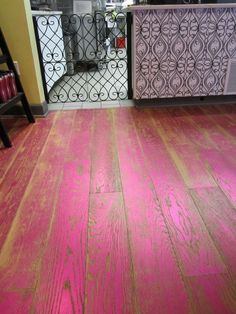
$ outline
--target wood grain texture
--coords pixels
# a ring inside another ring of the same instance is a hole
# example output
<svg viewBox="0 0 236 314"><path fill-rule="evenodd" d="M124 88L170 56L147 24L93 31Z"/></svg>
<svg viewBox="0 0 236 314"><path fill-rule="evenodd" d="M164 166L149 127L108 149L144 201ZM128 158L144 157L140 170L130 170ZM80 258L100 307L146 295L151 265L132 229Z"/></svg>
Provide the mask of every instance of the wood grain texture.
<svg viewBox="0 0 236 314"><path fill-rule="evenodd" d="M14 156L17 150L17 155L14 160L5 176L0 184L0 209L1 207L0 216L0 248L2 247L12 223L30 179L33 171L37 163L38 159L53 123L53 119L49 118L47 119L38 120L34 126L29 129L25 141L24 138L24 133L22 138L23 142L19 149L13 150L12 154ZM5 159L9 156L11 150L6 150ZM14 145L18 145L20 141L16 142ZM7 163L3 162L5 168ZM11 157L9 161L11 164Z"/></svg>
<svg viewBox="0 0 236 314"><path fill-rule="evenodd" d="M9 314L26 314L30 313L30 306L32 301L33 295L33 291L28 290L26 289L27 290L15 291L0 291L0 313Z"/></svg>
<svg viewBox="0 0 236 314"><path fill-rule="evenodd" d="M88 229L88 246L86 276L86 296L85 313L135 313L135 297L133 289L133 278L131 258L129 250L126 221L122 193L101 193L99 194L91 194L90 199L89 224Z"/></svg>
<svg viewBox="0 0 236 314"><path fill-rule="evenodd" d="M188 298L171 244L161 208L151 181L146 172L142 152L139 145L131 113L132 110L123 110L115 111L116 131L116 135L120 165L124 197L128 220L128 226L131 244L131 250L133 259L135 278L135 284L138 302L138 312L143 313L189 313L189 307Z"/></svg>
<svg viewBox="0 0 236 314"><path fill-rule="evenodd" d="M69 146L65 154L64 161L61 168L63 172L57 199L51 234L47 247L44 254L40 271L32 312L41 313L83 313L85 286L85 271L87 240L88 211L89 205L89 193L91 162L91 148L93 125L93 111L87 110L82 110L76 113L71 138L68 138Z"/></svg>
<svg viewBox="0 0 236 314"><path fill-rule="evenodd" d="M200 152L196 148L191 145L178 145L172 144L174 145L167 145L167 149L175 165L182 177L185 184L188 188L211 187L217 186L217 184L209 171L207 163L202 160Z"/></svg>
<svg viewBox="0 0 236 314"><path fill-rule="evenodd" d="M209 291L208 276L216 277L220 276L221 280L212 280L215 285L215 290L220 289L222 294L226 295L231 307L234 307L235 299L235 295L231 292L234 288L234 284L230 278L224 279L228 276L226 267L209 234L201 217L189 196L188 191L185 187L169 157L166 151L160 148L160 143L158 133L158 126L156 127L151 123L150 119L143 118L143 113L140 118L142 122L140 125L146 124L144 128L138 128L139 137L143 148L146 164L156 190L167 224L171 236L184 278L187 287L191 297L191 302L194 312L199 313L205 313L202 309L207 309L206 313L213 313L218 312L218 303L221 302L219 309L223 309L227 312L227 304L222 301L214 302L215 298ZM198 286L194 285L194 281L190 278L202 278L198 282ZM142 131L147 129L149 124L148 139L146 142L146 134ZM204 295L207 294L206 299L198 297L199 293ZM153 138L149 137L152 132ZM155 146L156 136L158 138ZM135 121L139 118L136 116Z"/></svg>
<svg viewBox="0 0 236 314"><path fill-rule="evenodd" d="M235 282L232 278L228 273L223 273L221 274L215 274L200 276L194 276L185 278L188 284L194 292L195 313L218 314L235 314L236 310L236 286Z"/></svg>
<svg viewBox="0 0 236 314"><path fill-rule="evenodd" d="M155 125L155 113L151 112L152 114L149 119L143 118L143 113L140 118L143 124L145 123L146 128L149 127L149 139L146 142L146 134L142 131L145 129L137 127L140 140L143 150L148 172L151 178L158 196L164 215L166 219L171 236L184 269L184 274L189 276L215 273L225 271L225 266L222 261L210 238L203 222L186 188L182 179L178 173L168 153L165 148L164 144L161 150L158 138L156 146L156 140L159 136L159 127ZM138 115L134 119L139 120ZM152 133L152 140L150 137Z"/></svg>
<svg viewBox="0 0 236 314"><path fill-rule="evenodd" d="M166 124L169 124L168 128L172 130L173 136L169 136L172 134L168 131L168 138L170 143L177 145L194 145L197 149L204 148L211 148L214 143L209 136L209 134L195 122L192 116L187 110L191 110L187 107L179 108L171 107L166 109L166 116L168 116L169 122L164 118L160 120L159 116L160 116L159 112L156 109L152 112L155 112L155 123L157 124L159 120L162 122L162 127L166 132L167 130ZM180 137L177 135L181 132L182 136ZM184 138L184 141L181 139Z"/></svg>
<svg viewBox="0 0 236 314"><path fill-rule="evenodd" d="M54 126L51 130L45 147L42 151L30 181L28 185L5 241L0 254L0 274L1 278L0 285L0 289L7 291L14 289L34 289L38 278L38 272L40 264L40 260L51 231L51 226L54 219L55 211L55 202L60 180L62 166L64 161L63 157L65 154L72 123L74 118L74 112L67 112L56 116L58 117Z"/></svg>
<svg viewBox="0 0 236 314"><path fill-rule="evenodd" d="M0 149L0 171L3 179L0 183L0 237L2 244L0 255L0 313L89 313L141 313L154 314L158 313L231 314L236 313L235 228L236 199L235 188L236 184L235 111L235 107L217 108L213 106L203 110L198 107L186 108L165 108L149 109L125 108L114 110L87 110L56 112L26 129L20 120L15 124L9 121L9 127L15 139L13 148L6 150Z"/></svg>
<svg viewBox="0 0 236 314"><path fill-rule="evenodd" d="M207 161L211 173L218 185L224 192L232 204L232 206L236 207L236 157L234 149L227 150L223 150L223 148L221 152L213 149L209 150L202 151L201 155L203 160Z"/></svg>
<svg viewBox="0 0 236 314"><path fill-rule="evenodd" d="M220 150L223 149L235 149L235 142L232 136L230 136L228 132L218 125L217 121L213 119L211 119L211 114L209 117L201 108L197 107L187 107L189 108L185 108L186 112L190 114L190 118L197 127L202 130L210 140L212 144L211 146L212 148L216 148Z"/></svg>
<svg viewBox="0 0 236 314"><path fill-rule="evenodd" d="M228 271L234 274L236 280L236 212L222 191L218 188L201 188L191 190L191 194L195 203L198 208L205 223L217 248L223 258L225 263L228 267Z"/></svg>
<svg viewBox="0 0 236 314"><path fill-rule="evenodd" d="M225 136L227 137L235 143L236 133L236 112L232 112L229 114L227 114L227 110L225 109L217 111L216 108L219 109L215 106L208 106L204 107L201 107L201 109L207 116L209 118L213 121L215 121L220 127ZM223 108L225 108L224 105Z"/></svg>
<svg viewBox="0 0 236 314"><path fill-rule="evenodd" d="M94 135L92 145L93 149L92 154L92 165L91 182L90 193L99 193L119 191L121 190L119 171L119 167L117 157L116 148L114 144L114 132L112 120L111 111L106 109L95 111L94 130Z"/></svg>
<svg viewBox="0 0 236 314"><path fill-rule="evenodd" d="M20 148L23 144L26 137L29 136L30 131L33 127L33 125L28 123L27 119L23 119L19 118L21 119L10 119L10 121L8 121L9 119L4 120L4 125L7 124L9 130L8 133L11 140L13 144L14 144L10 150L3 147L0 148L0 184L4 177L7 171L11 166L17 155Z"/></svg>
<svg viewBox="0 0 236 314"><path fill-rule="evenodd" d="M232 102L231 104L227 104L221 105L223 104L218 104L214 106L218 112L222 112L220 113L229 115L233 114L236 114L236 104Z"/></svg>
<svg viewBox="0 0 236 314"><path fill-rule="evenodd" d="M182 111L180 110L169 109L165 115L169 116L167 122L165 118L159 119L159 112L155 110L150 111L151 116L155 118L155 123L158 128L158 132L163 142L175 165L182 177L188 188L196 187L210 186L216 186L216 183L210 173L208 172L207 165L203 163L200 157L200 148L199 144L196 145L203 135L200 130L199 130L189 122L186 123L186 117ZM139 127L142 128L146 121L139 121ZM189 138L189 131L191 128L195 131L191 133L191 138ZM209 141L205 138L204 139L205 144L209 145ZM182 136L178 137L180 133ZM168 125L168 128L165 126ZM184 139L182 144L183 137Z"/></svg>

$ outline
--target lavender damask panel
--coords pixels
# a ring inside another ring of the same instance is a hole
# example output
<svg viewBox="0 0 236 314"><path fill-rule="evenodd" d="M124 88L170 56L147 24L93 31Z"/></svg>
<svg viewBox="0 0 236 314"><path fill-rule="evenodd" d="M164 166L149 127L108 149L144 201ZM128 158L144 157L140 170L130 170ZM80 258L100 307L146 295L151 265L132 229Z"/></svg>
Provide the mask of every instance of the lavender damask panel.
<svg viewBox="0 0 236 314"><path fill-rule="evenodd" d="M233 58L236 53L236 8L222 8L218 9L187 9L155 10L137 11L134 13L135 41L136 58L135 63L135 98L177 97L194 96L219 95L223 94L228 62L229 58Z"/></svg>

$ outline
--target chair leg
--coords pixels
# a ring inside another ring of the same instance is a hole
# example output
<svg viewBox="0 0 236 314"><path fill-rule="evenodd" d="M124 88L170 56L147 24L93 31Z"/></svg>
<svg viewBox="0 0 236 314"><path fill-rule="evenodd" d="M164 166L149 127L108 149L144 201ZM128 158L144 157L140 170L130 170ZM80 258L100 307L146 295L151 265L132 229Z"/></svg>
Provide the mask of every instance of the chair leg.
<svg viewBox="0 0 236 314"><path fill-rule="evenodd" d="M35 123L35 119L31 111L29 104L25 95L23 95L21 101L22 101L22 105L27 117L29 122L31 123Z"/></svg>
<svg viewBox="0 0 236 314"><path fill-rule="evenodd" d="M5 147L11 147L12 145L7 133L1 121L0 122L0 136L2 140Z"/></svg>

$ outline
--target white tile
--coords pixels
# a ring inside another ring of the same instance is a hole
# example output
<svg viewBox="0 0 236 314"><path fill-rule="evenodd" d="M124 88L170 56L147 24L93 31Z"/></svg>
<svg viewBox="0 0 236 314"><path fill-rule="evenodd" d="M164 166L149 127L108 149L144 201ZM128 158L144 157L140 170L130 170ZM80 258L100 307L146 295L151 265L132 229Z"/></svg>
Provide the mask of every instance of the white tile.
<svg viewBox="0 0 236 314"><path fill-rule="evenodd" d="M134 100L130 99L126 99L128 100L120 100L119 103L120 101L120 106L123 107L131 107L135 106L135 104Z"/></svg>
<svg viewBox="0 0 236 314"><path fill-rule="evenodd" d="M82 102L77 102L73 103L65 103L63 107L63 110L72 110L81 109L83 104Z"/></svg>
<svg viewBox="0 0 236 314"><path fill-rule="evenodd" d="M101 107L101 102L84 102L82 106L83 109L100 109Z"/></svg>
<svg viewBox="0 0 236 314"><path fill-rule="evenodd" d="M65 104L62 103L49 103L48 105L48 109L49 111L62 110L63 109L63 105Z"/></svg>
<svg viewBox="0 0 236 314"><path fill-rule="evenodd" d="M127 94L127 70L123 69L116 69L116 61L107 63L107 68L104 68L97 71L91 72L80 72L72 76L65 76L54 86L50 92L50 99L56 99L57 95L59 95L59 100L64 101L68 100L70 102L77 102L78 96L81 102L85 102L91 100L97 100L97 94L99 93L98 101L103 101L110 100L117 97L117 92L121 93L120 96L122 98L126 98ZM65 110L69 109L71 108L67 105ZM93 105L89 105L88 107L93 107Z"/></svg>
<svg viewBox="0 0 236 314"><path fill-rule="evenodd" d="M120 107L120 103L119 100L115 100L113 101L102 101L101 103L101 107L104 108L115 108Z"/></svg>

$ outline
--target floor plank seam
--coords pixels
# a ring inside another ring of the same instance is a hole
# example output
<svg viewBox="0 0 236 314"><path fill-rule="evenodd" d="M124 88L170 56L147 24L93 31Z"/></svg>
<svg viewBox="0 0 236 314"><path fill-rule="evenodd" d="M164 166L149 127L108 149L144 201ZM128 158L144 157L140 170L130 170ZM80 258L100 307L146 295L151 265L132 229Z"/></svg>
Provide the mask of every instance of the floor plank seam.
<svg viewBox="0 0 236 314"><path fill-rule="evenodd" d="M36 162L33 170L30 176L27 186L26 186L20 202L13 220L11 224L11 226L8 231L7 235L1 248L0 249L0 258L1 256L1 255L4 250L5 243L7 242L8 236L10 233L12 229L12 226L14 226L14 222L17 218L19 214L18 213L21 207L25 197L28 187L31 184L32 178L37 168L37 164ZM42 149L37 159L37 162L42 155L47 143L49 136L54 125L56 120L56 118L54 118L54 120L50 130L47 135ZM22 143L21 148L23 145Z"/></svg>
<svg viewBox="0 0 236 314"><path fill-rule="evenodd" d="M84 260L85 266L85 276L84 281L85 279L84 286L83 300L82 305L82 313L85 314L86 314L86 305L87 307L86 301L87 295L86 297L87 285L87 273L89 253L88 250L89 228L90 210L90 205L91 201L90 194L91 183L92 175L92 168L93 148L93 143L95 128L94 124L95 118L95 114L93 111L92 124L91 136L90 149L90 167L89 176L90 180L89 185L89 189L88 208L88 217L87 224L86 241L86 245L85 262Z"/></svg>
<svg viewBox="0 0 236 314"><path fill-rule="evenodd" d="M162 206L160 201L160 204L161 214L165 223L166 228L168 235L169 240L171 244L172 253L174 257L175 261L180 273L183 284L185 288L185 292L186 292L188 298L188 302L192 312L194 312L193 295L192 290L189 286L185 279L184 271L183 270L183 266L181 262L181 258L178 255L177 250L171 236L171 232L169 226L169 225L163 211ZM145 155L140 139L139 135L135 121L134 120L134 125L135 131L141 151L143 156ZM146 173L148 173L148 175L149 179L152 184L153 190L157 199L158 200L159 200L155 187L153 180L148 171L146 167ZM144 157L144 163L146 166L146 161Z"/></svg>
<svg viewBox="0 0 236 314"><path fill-rule="evenodd" d="M117 145L117 135L116 130L114 126L115 122L115 111L116 110L112 109L112 123L114 131L114 140L115 150L117 155L118 161L118 166L120 177L120 184L124 209L125 218L128 243L130 260L131 260L132 281L133 296L134 300L133 298L132 302L136 313L139 313L139 304L137 298L137 291L135 277L135 271L133 257L132 252L131 237L129 228L128 223L129 222L127 212L127 206L126 206L124 194L123 189L123 185L120 167L120 159L118 150Z"/></svg>
<svg viewBox="0 0 236 314"><path fill-rule="evenodd" d="M193 189L189 189L190 193L189 194L194 203L199 215L200 216L203 223L211 240L223 263L224 264L227 271L230 275L234 277L234 275L232 274L230 269L226 262L224 257L219 248L219 246L216 242L213 235L212 234L208 227L208 226L205 221L204 217L203 217L199 208L199 206L195 200L192 196L191 190L195 190ZM226 195L226 199L228 199L227 197ZM224 273L223 271L222 273Z"/></svg>
<svg viewBox="0 0 236 314"><path fill-rule="evenodd" d="M38 273L36 274L35 285L35 290L32 301L31 307L30 307L32 312L34 311L34 307L36 294L38 289L39 289L40 279L41 270L42 268L43 258L47 249L50 238L53 228L53 222L55 218L59 196L60 184L62 182L63 174L63 168L61 168L60 173L58 177L56 189L56 194L55 192L56 197L54 197L53 203L53 207L52 216L50 220L49 225L48 231L46 235L45 245L42 252L38 262ZM64 155L63 159L64 161L68 152L70 139L71 139L72 133L73 128L71 128L70 133L70 135L66 146ZM53 132L53 126L54 128L57 119L54 119L54 123L50 130L49 135L52 129ZM72 126L73 126L75 121L76 115L74 114Z"/></svg>

